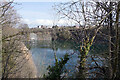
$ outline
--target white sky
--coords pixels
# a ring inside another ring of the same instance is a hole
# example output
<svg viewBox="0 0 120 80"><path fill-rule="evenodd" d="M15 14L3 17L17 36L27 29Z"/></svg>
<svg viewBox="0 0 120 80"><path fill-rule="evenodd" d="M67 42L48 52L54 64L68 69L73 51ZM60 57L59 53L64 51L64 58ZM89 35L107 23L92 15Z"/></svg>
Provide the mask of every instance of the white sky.
<svg viewBox="0 0 120 80"><path fill-rule="evenodd" d="M55 4L53 3L60 3L58 2L19 2L23 5L16 5L15 7L18 13L22 18L22 20L23 22L28 24L30 28L31 27L36 27L40 25L51 25L49 26L58 25L62 26L67 25L72 25L73 21L68 22L68 21L64 19L60 20L59 19L59 15L57 15L52 6Z"/></svg>
<svg viewBox="0 0 120 80"><path fill-rule="evenodd" d="M74 1L78 1L76 0L13 0L16 2L63 2Z"/></svg>

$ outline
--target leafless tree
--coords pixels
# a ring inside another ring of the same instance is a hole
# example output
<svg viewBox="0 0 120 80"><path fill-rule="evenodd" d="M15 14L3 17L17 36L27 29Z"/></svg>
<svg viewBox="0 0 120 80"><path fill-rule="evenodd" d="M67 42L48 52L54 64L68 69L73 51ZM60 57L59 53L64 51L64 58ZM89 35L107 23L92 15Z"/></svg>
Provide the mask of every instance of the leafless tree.
<svg viewBox="0 0 120 80"><path fill-rule="evenodd" d="M1 2L0 3L0 24L2 28L2 37L1 42L2 40L2 79L5 78L23 78L23 77L27 78L31 77L35 77L36 74L33 74L31 73L31 69L32 69L34 68L30 68L29 65L35 65L31 62L30 61L31 57L29 52L25 46L22 41L23 39L23 32L20 31L16 28L15 27L19 24L20 20L20 18L17 13L12 4L13 4L13 1L9 2L7 1L3 1ZM32 72L34 73L34 71Z"/></svg>
<svg viewBox="0 0 120 80"><path fill-rule="evenodd" d="M118 24L118 20L117 20L119 16L119 7L116 6L120 4L117 2L112 2L108 1L102 2L96 2L92 1L92 0L87 2L77 0L79 1L73 1L65 3L62 3L58 5L55 5L56 11L61 15L61 19L63 18L67 18L67 19L75 21L79 26L82 32L83 33L78 32L77 37L81 37L81 34L83 34L83 37L78 39L80 40L79 41L83 42L82 43L80 50L81 56L83 53L83 56L79 58L81 58L80 65L84 65L85 59L87 55L90 50L90 49L93 44L95 39L98 35L104 35L104 37L103 36L101 37L104 38L108 41L109 41L109 61L114 61L112 65L113 66L115 67L117 65L115 60L119 50L118 50L117 50L117 54L116 51L115 53L111 52L111 48L113 52L114 50L114 48L112 46L117 47L117 48L118 49L118 44L114 45L116 44L113 41L113 37L116 35L112 33L115 33L114 29L116 24ZM113 68L110 75L111 78L116 77L113 74L115 73L116 75L116 69L114 68ZM103 28L107 27L108 33L106 34L101 31L101 29L105 29ZM116 40L118 40L118 28L116 25L116 32L117 36ZM87 29L92 31L87 32ZM117 8L118 10L116 14L116 12ZM112 55L114 55L115 56L113 58ZM115 42L117 43L119 42ZM113 70L115 69L115 71ZM99 34L98 33L99 31ZM75 37L76 39L76 36ZM116 56L115 55L116 54Z"/></svg>
<svg viewBox="0 0 120 80"><path fill-rule="evenodd" d="M14 8L14 5L12 5L13 3L13 1L10 2L4 1L2 2L1 3L1 9L0 7L1 11L1 18L0 16L1 20L0 18L0 24L3 26L8 26L15 27L18 22L20 21L20 17L19 16Z"/></svg>

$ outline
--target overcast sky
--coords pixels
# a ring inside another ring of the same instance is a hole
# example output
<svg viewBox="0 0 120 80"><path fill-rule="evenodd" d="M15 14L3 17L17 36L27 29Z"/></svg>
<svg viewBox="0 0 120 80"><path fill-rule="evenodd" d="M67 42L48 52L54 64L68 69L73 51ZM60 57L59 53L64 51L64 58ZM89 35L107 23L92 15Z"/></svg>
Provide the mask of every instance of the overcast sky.
<svg viewBox="0 0 120 80"><path fill-rule="evenodd" d="M59 4L61 0L15 0L15 2L20 3L20 5L16 5L15 7L17 10L18 14L22 17L22 21L28 24L30 28L31 27L37 27L39 25L51 25L49 26L58 25L66 25L68 24L66 20L59 20L58 14L57 16L56 13L53 8L52 6L55 4ZM67 0L65 1L69 1L71 0ZM64 0L63 1L64 3Z"/></svg>
<svg viewBox="0 0 120 80"><path fill-rule="evenodd" d="M63 2L74 1L78 1L76 0L14 0L16 2ZM12 0L11 0L11 1L12 1Z"/></svg>

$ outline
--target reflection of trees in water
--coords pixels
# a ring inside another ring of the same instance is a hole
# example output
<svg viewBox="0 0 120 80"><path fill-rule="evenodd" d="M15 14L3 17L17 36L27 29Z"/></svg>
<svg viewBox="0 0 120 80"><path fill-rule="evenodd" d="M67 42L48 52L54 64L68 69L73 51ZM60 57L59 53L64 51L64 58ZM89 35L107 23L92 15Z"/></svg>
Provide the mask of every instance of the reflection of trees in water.
<svg viewBox="0 0 120 80"><path fill-rule="evenodd" d="M108 73L107 74L108 70L108 64L106 64L107 62L106 56L104 56L101 54L89 54L88 56L85 54L81 54L83 53L79 54L77 55L79 55L79 59L80 59L78 63L79 65L77 69L78 69L78 72L76 72L76 78L82 78L83 79L87 77L90 78L88 77L94 78L92 77L97 78L95 77L101 78L105 78L106 77ZM53 45L52 43L54 52L55 59L57 62L56 52L58 48L57 47L55 42L53 42ZM99 47L98 45L97 47ZM101 49L101 46L100 47Z"/></svg>
<svg viewBox="0 0 120 80"><path fill-rule="evenodd" d="M92 53L93 51L92 55L90 51L90 54L87 56L83 55L85 54L80 54L78 51L77 55L79 55L79 58L77 59L80 59L78 63L80 65L76 66L79 68L76 68L80 71L76 72L76 75L75 75L70 72L69 75L70 73L70 77L71 75L81 78L90 77L94 76L95 77L99 75L100 78L101 76L104 77L104 71L106 74L105 68L106 70L108 66L107 65L105 62L106 62L105 59L106 57L101 54L97 53L97 55L95 52L95 55L93 50ZM63 42L57 41L39 41L34 44L33 42L34 45L32 45L32 49L33 48L36 46L40 48L49 48L53 50L54 55L54 59L57 63L59 59L58 60L59 56L57 54L57 52L59 48L64 49L69 49L73 46L70 42L62 41ZM98 45L100 46L96 46L99 48L100 48L104 45ZM72 54L76 54L75 52ZM71 65L73 64L72 62ZM56 57L58 56L58 58ZM72 59L71 57L70 59ZM99 52L99 49L98 50Z"/></svg>
<svg viewBox="0 0 120 80"><path fill-rule="evenodd" d="M55 41L54 42L53 40L52 45L51 47L54 52L55 61L58 62L58 60L56 54L56 53L58 49Z"/></svg>
<svg viewBox="0 0 120 80"><path fill-rule="evenodd" d="M84 79L85 78L108 78L108 73L109 75L108 68L108 64L109 64L105 56L94 54L90 54L86 57L83 57L83 55L80 55L80 60L78 60L78 64L79 64L77 68L78 71L76 73L76 78L80 78Z"/></svg>

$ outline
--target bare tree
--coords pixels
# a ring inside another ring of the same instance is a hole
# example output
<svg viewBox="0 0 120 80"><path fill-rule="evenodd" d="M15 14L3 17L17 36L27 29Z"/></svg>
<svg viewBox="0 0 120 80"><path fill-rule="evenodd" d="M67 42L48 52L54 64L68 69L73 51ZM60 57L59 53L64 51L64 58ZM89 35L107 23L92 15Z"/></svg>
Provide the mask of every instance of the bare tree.
<svg viewBox="0 0 120 80"><path fill-rule="evenodd" d="M1 16L0 23L2 26L6 26L15 27L16 25L20 20L20 18L17 13L15 9L14 10L14 5L12 5L13 1L9 2L7 2L3 1L2 3L1 1L1 9L0 7L1 11Z"/></svg>
<svg viewBox="0 0 120 80"><path fill-rule="evenodd" d="M108 27L108 33L109 47L109 60L111 64L110 67L111 65L110 72L111 70L110 74L111 72L110 77L115 77L116 75L115 76L116 72L114 72L118 69L116 69L117 63L118 60L115 58L119 56L117 56L117 51L120 51L115 49L117 48L115 47L119 46L115 43L118 43L115 41L118 41L118 37L120 36L116 35L117 33L118 35L117 31L118 32L117 30L120 30L117 28L119 21L119 2L115 1L117 2L111 2L113 1L109 2L98 2L99 7L105 11L103 12L109 13L112 9L113 11L112 12L106 20L108 21L103 23L107 23ZM117 37L116 39L114 38ZM116 31L116 34L115 33Z"/></svg>
<svg viewBox="0 0 120 80"><path fill-rule="evenodd" d="M12 4L13 4L13 1L9 2L6 1L0 2L0 25L2 28L2 79L7 78L21 78L25 77L27 78L31 77L35 77L36 75L34 70L36 69L33 67L28 67L31 65L35 66L34 65L34 63L30 60L32 60L29 51L21 40L23 40L23 32L20 31L16 28L15 27L19 24L20 18L17 13ZM33 72L32 74L31 70L32 68Z"/></svg>
<svg viewBox="0 0 120 80"><path fill-rule="evenodd" d="M75 38L77 37L81 37L81 34L83 34L82 38L83 39L79 38L79 41L83 42L80 48L80 52L82 56L80 58L80 67L78 68L84 68L85 63L86 61L86 57L90 51L94 41L98 34L99 31L99 35L100 34L105 36L101 38L105 38L108 42L109 41L109 59L110 63L112 60L113 62L111 69L112 70L110 76L111 78L116 77L112 74L116 74L116 70L115 67L118 65L114 63L118 62L117 61L116 59L118 51L116 52L111 52L115 50L114 49L112 46L114 46L115 48L114 39L113 41L115 34L113 36L114 30L115 32L114 25L116 25L118 23L118 20L115 19L118 19L119 12L118 10L116 14L116 9L118 9L119 10L117 6L120 3L116 2L108 2L110 1L102 2L98 2L90 1L86 2L82 1L70 1L72 2L62 3L61 4L54 6L57 7L56 10L58 13L62 15L60 19L65 18L75 21L81 28L82 33L78 32L78 35L80 36L75 36ZM104 27L108 27L108 34L102 33L100 29L106 28ZM116 32L117 36L116 40L118 41L118 27L116 26ZM88 30L92 30L92 32L87 32L87 29L88 27ZM118 50L118 44L115 44L117 45L117 48ZM113 57L111 56L114 55ZM117 41L116 43L118 43ZM115 71L113 70L115 69ZM79 72L81 72L80 70ZM82 25L83 24L85 25ZM100 35L99 36L100 38Z"/></svg>

